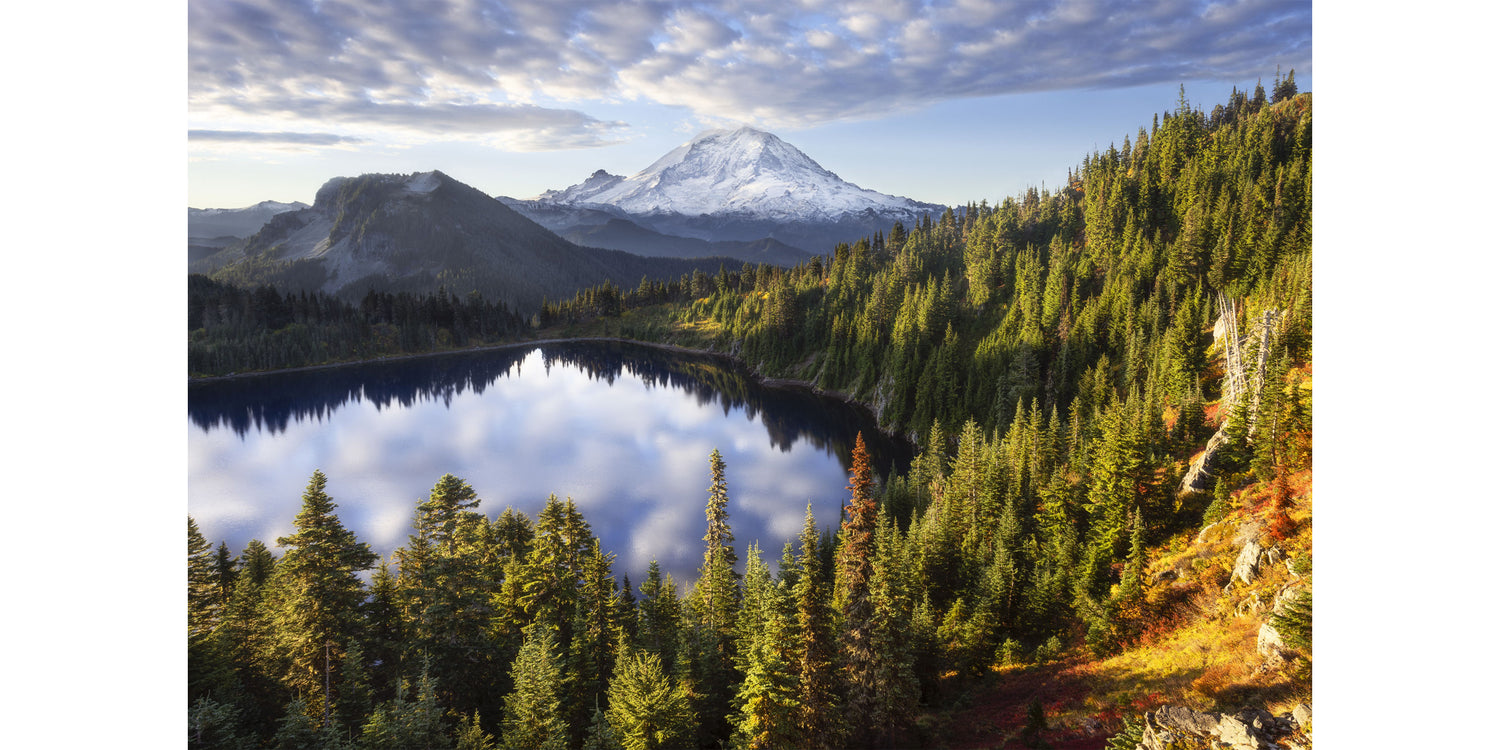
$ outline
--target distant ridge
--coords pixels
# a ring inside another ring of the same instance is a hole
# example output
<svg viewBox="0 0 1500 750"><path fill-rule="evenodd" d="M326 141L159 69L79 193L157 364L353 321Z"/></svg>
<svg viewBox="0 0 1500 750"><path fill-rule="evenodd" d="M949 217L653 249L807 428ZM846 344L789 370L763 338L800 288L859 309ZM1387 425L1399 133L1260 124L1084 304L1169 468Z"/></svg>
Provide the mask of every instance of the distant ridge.
<svg viewBox="0 0 1500 750"><path fill-rule="evenodd" d="M623 287L635 287L643 276L660 279L674 278L697 269L713 272L722 264L739 265L733 258L676 259L648 258L617 251L581 247L566 240L479 191L437 171L403 175L377 174L335 178L322 185L312 207L277 214L253 235L194 264L189 268L238 285L268 284L291 290L320 290L356 301L369 290L426 293L442 287L461 295L473 290L523 311L538 309L544 298L558 299L607 280Z"/></svg>

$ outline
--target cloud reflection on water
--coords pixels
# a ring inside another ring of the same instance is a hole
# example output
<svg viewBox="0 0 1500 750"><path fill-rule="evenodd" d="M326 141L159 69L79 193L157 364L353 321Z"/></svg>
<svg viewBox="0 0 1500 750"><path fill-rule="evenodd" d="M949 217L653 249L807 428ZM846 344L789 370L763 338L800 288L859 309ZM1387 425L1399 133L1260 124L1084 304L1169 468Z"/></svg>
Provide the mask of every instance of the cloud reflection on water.
<svg viewBox="0 0 1500 750"><path fill-rule="evenodd" d="M730 495L730 519L739 550L757 540L773 566L784 541L800 532L806 504L812 501L819 524L837 525L854 434L862 430L879 455L877 468L909 462L909 448L879 437L867 412L802 391L768 389L716 358L674 355L636 345L570 345L462 355L221 382L190 388L189 509L210 541L226 540L237 553L251 537L274 546L275 536L289 533L308 479L315 468L325 471L341 520L383 556L405 543L414 507L445 472L467 479L482 499L480 509L492 518L510 506L535 518L549 494L573 498L607 551L617 554L615 570L639 583L653 557L683 585L694 579L701 559L710 452L717 447L725 458Z"/></svg>

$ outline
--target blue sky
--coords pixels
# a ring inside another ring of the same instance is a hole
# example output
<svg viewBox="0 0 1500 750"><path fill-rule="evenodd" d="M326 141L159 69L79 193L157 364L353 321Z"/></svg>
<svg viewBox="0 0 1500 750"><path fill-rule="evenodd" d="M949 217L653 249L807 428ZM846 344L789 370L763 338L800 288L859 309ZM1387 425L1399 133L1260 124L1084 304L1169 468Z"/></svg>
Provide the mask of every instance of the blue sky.
<svg viewBox="0 0 1500 750"><path fill-rule="evenodd" d="M345 0L191 0L188 4L188 201L195 207L238 207L266 199L310 201L321 182L336 175L440 169L489 193L525 197L578 182L597 168L629 175L706 128L747 124L775 132L842 177L865 187L940 203L997 200L1031 186L1058 183L1086 152L1118 142L1175 104L1180 84L1193 104L1210 108L1239 88L1295 68L1301 89L1312 89L1312 10L1310 1L1187 2L896 0L861 2L753 0L602 3L549 0L432 0L373 5Z"/></svg>

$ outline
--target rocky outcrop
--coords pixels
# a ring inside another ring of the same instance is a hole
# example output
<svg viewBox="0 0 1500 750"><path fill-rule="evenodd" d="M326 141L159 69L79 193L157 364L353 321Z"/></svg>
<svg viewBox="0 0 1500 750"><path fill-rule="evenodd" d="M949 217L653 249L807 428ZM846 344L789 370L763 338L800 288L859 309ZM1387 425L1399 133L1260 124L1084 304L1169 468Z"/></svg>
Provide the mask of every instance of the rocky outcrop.
<svg viewBox="0 0 1500 750"><path fill-rule="evenodd" d="M1252 583L1259 572L1261 555L1263 551L1259 543L1253 539L1245 544L1235 562L1231 575L1231 582L1237 579L1248 585Z"/></svg>
<svg viewBox="0 0 1500 750"><path fill-rule="evenodd" d="M1262 624L1257 636L1257 652L1262 656L1269 658L1280 655L1286 648L1281 635L1269 621Z"/></svg>
<svg viewBox="0 0 1500 750"><path fill-rule="evenodd" d="M1312 711L1311 707L1304 703L1299 703L1291 712L1294 721L1300 730L1305 733L1310 734L1312 730Z"/></svg>
<svg viewBox="0 0 1500 750"><path fill-rule="evenodd" d="M1211 748L1231 748L1235 750L1274 750L1278 748L1311 748L1310 731L1311 709L1304 704L1300 704L1294 711L1278 717L1258 708L1245 708L1233 714L1201 712L1183 706L1166 706L1145 715L1142 738L1136 750L1195 750Z"/></svg>

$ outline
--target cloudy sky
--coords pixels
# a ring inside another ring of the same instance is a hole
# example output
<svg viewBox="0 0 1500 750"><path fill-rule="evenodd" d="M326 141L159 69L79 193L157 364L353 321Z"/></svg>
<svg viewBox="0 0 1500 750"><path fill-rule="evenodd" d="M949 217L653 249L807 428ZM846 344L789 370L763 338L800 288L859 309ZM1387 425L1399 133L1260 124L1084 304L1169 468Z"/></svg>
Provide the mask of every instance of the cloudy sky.
<svg viewBox="0 0 1500 750"><path fill-rule="evenodd" d="M572 0L411 0L383 3L349 0L189 0L187 21L188 199L196 207L238 207L266 199L310 201L320 183L335 175L440 169L489 193L524 197L577 182L597 168L630 175L703 129L748 124L773 131L846 179L877 190L946 204L1002 198L1034 185L1057 184L1085 152L1119 141L1175 104L1180 84L1193 104L1209 109L1230 93L1294 68L1300 89L1312 90L1312 13L1310 0L1246 0L1235 2L1092 0L769 0L600 2Z"/></svg>

